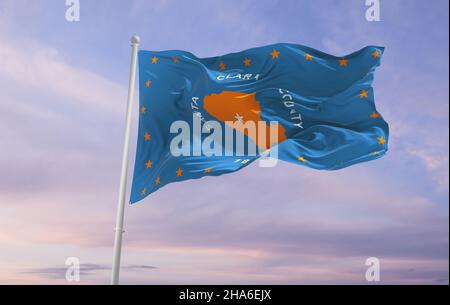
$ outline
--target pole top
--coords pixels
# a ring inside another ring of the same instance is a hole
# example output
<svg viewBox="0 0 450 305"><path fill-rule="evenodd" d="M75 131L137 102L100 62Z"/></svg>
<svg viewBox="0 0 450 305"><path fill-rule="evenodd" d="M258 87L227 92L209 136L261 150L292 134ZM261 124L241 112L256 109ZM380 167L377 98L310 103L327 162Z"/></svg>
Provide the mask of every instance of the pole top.
<svg viewBox="0 0 450 305"><path fill-rule="evenodd" d="M131 38L131 43L134 44L139 44L140 42L140 40L139 36L135 35L134 34Z"/></svg>

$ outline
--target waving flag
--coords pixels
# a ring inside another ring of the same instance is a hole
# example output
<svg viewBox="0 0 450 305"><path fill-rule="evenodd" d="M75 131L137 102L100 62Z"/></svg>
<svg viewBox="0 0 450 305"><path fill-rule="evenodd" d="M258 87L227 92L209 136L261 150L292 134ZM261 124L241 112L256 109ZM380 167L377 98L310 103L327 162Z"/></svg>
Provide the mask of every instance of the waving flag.
<svg viewBox="0 0 450 305"><path fill-rule="evenodd" d="M275 44L217 57L199 58L190 53L182 51L165 51L161 52L139 51L140 116L137 147L130 203L137 202L168 183L228 173L241 169L257 159L269 149L278 148L278 159L317 169L336 170L357 163L376 159L387 152L388 126L375 107L372 85L374 69L379 65L384 48L371 46L344 57L335 57L304 46L291 44ZM237 151L237 145L229 145L226 139L230 132L234 135L243 137L258 148L256 154L249 148ZM245 127L250 122L259 126L256 133ZM276 127L276 139L267 136L272 127ZM204 152L205 147L213 151Z"/></svg>

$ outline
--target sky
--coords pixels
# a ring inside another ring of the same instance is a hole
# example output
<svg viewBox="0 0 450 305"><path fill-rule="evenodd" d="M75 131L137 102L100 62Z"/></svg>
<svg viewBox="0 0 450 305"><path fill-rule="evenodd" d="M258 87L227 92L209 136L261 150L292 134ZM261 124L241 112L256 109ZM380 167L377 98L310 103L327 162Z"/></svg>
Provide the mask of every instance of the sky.
<svg viewBox="0 0 450 305"><path fill-rule="evenodd" d="M381 66L376 72L374 86L377 108L390 126L389 153L381 159L332 172L319 171L282 162L273 168L261 168L255 163L236 173L171 184L159 190L138 204L126 207L121 282L128 284L366 284L366 258L379 258L381 284L449 284L449 3L445 0L381 0L381 22L367 22L365 0L219 1L143 0L80 0L80 22L68 22L65 18L67 7L64 0L0 0L0 284L74 284L65 280L66 258L75 257L81 261L80 284L109 284L111 266L130 59L130 36L140 35L142 50L182 49L203 57L214 56L278 42L303 44L341 57L369 45L386 46ZM133 111L129 178L133 167L137 127L137 96Z"/></svg>

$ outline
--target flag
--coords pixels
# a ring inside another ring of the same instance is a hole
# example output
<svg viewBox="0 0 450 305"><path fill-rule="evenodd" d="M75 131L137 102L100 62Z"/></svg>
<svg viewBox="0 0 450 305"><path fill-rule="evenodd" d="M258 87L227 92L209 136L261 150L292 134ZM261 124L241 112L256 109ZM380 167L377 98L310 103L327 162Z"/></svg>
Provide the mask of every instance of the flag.
<svg viewBox="0 0 450 305"><path fill-rule="evenodd" d="M199 58L186 51L140 51L138 55L139 63L139 127L133 179L130 202L135 203L168 183L234 172L257 160L263 154L277 150L277 159L322 170L336 170L358 163L379 158L387 152L388 126L375 106L372 84L374 72L380 61L384 51L383 47L369 46L347 56L337 57L300 45L282 43L260 47L221 56L206 58Z"/></svg>

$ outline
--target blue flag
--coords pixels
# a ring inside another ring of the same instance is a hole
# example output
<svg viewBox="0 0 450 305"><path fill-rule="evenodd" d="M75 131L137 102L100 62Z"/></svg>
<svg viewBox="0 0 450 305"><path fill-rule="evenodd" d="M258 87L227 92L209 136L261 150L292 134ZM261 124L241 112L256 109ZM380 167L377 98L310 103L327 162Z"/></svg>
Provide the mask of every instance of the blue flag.
<svg viewBox="0 0 450 305"><path fill-rule="evenodd" d="M378 158L387 152L388 126L375 107L372 83L374 70L379 64L385 48L370 46L344 57L336 57L304 46L292 44L276 44L211 58L199 58L185 51L139 52L139 87L140 101L138 138L130 203L135 203L168 183L228 173L241 169L265 154L274 152L277 159L317 169L334 170Z"/></svg>

